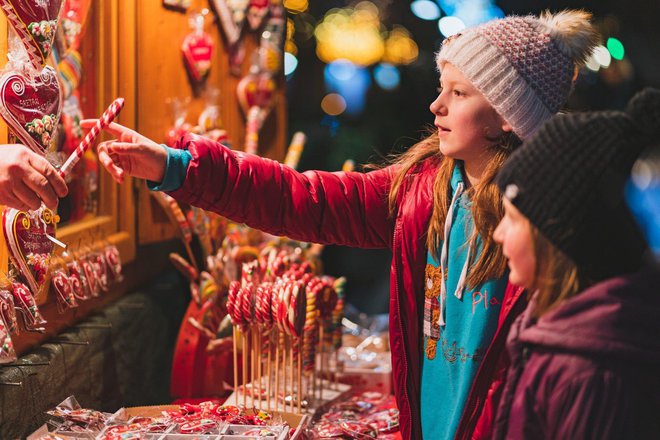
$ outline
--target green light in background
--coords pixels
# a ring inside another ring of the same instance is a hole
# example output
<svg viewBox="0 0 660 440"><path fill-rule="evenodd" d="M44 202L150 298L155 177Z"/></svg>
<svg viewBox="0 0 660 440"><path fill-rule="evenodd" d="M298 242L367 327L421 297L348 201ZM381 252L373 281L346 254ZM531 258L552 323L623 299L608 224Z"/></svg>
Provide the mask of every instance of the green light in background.
<svg viewBox="0 0 660 440"><path fill-rule="evenodd" d="M608 50L613 58L619 60L623 60L625 52L623 44L617 38L609 37L606 44Z"/></svg>

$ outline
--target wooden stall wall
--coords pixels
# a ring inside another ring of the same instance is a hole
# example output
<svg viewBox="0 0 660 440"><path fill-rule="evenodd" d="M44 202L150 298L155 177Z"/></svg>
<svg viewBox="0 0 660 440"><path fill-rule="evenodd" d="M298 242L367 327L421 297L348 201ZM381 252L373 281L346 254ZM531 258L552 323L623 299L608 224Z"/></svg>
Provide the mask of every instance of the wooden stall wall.
<svg viewBox="0 0 660 440"><path fill-rule="evenodd" d="M188 23L189 13L164 8L161 1L135 1L137 19L136 54L137 88L137 130L157 142L163 142L168 128L172 126L174 121L171 108L166 102L168 98L191 99L186 120L194 126L206 103L203 94L192 85L187 76L180 48L184 37L192 31ZM224 127L227 131L233 148L242 150L245 138L245 118L236 97L236 88L240 78L231 74L224 35L214 12L206 15L205 30L215 42L215 48L212 66L205 87L217 87L220 91L220 110ZM261 155L279 160L284 160L286 140L286 105L284 93L284 79L282 74L279 79L275 105L261 132L259 151ZM144 184L140 182L140 204L142 217L138 226L140 244L158 241L175 235L174 228L149 196ZM248 72L251 59L250 54L257 48L261 32L248 32L244 29L246 55L242 68L243 75ZM211 7L208 0L192 0L189 12Z"/></svg>

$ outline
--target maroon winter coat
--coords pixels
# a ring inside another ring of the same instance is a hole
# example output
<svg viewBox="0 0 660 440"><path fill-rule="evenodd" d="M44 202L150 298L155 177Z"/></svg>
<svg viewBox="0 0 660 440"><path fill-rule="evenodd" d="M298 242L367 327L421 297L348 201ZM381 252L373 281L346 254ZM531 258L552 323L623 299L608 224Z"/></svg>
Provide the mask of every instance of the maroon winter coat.
<svg viewBox="0 0 660 440"><path fill-rule="evenodd" d="M438 163L438 159L429 159L419 164L407 175L400 191L395 216L389 216L388 194L397 169L390 167L368 173L311 171L299 173L275 161L231 150L215 142L189 134L180 139L175 148L190 150L192 157L183 186L170 194L178 200L218 213L230 219L270 233L303 241L366 248L390 248L392 252L390 310L390 342L392 353L394 388L400 413L401 429L404 438L421 439L419 412L421 349L421 319L423 315L424 276L427 254L426 235L433 205L432 190ZM502 356L506 334L515 315L509 311L521 310L520 290L511 286L507 289L502 307L498 332L475 380L457 438L471 438L473 432L478 433L477 437L489 437L494 405L490 398L500 396L498 390L506 365L506 357Z"/></svg>
<svg viewBox="0 0 660 440"><path fill-rule="evenodd" d="M611 279L593 286L547 313L534 323L527 311L516 320L509 336L508 344L512 362L496 418L494 439L660 439L660 273L648 268L635 274Z"/></svg>

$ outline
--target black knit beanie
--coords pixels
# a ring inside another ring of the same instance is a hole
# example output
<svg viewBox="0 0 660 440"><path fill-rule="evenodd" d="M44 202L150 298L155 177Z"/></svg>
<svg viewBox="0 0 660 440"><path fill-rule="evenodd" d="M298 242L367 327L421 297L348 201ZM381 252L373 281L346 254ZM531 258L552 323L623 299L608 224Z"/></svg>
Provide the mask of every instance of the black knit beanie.
<svg viewBox="0 0 660 440"><path fill-rule="evenodd" d="M660 89L646 89L634 96L625 112L611 111L579 113L556 116L546 123L513 154L498 173L497 183L503 193L553 245L572 258L584 275L596 281L633 271L640 267L648 245L625 203L624 186L634 163L642 151L649 146L660 144Z"/></svg>

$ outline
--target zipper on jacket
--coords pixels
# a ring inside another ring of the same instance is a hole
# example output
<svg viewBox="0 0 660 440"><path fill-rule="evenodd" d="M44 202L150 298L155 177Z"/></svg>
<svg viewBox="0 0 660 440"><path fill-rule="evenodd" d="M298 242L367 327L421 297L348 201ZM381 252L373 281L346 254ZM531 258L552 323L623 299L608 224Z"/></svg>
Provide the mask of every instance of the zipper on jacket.
<svg viewBox="0 0 660 440"><path fill-rule="evenodd" d="M410 434L412 437L415 430L413 426L415 422L412 416L412 412L410 400L408 392L409 375L407 354L406 349L407 336L403 325L402 327L401 318L403 316L399 298L399 280L400 270L397 258L395 258L394 261L395 267L397 274L395 284L395 295L399 316L398 323L399 329L403 338L403 356L405 377L404 392L404 396L408 404L408 419L411 427ZM395 224L393 239L393 248L395 248L397 241L398 220Z"/></svg>

